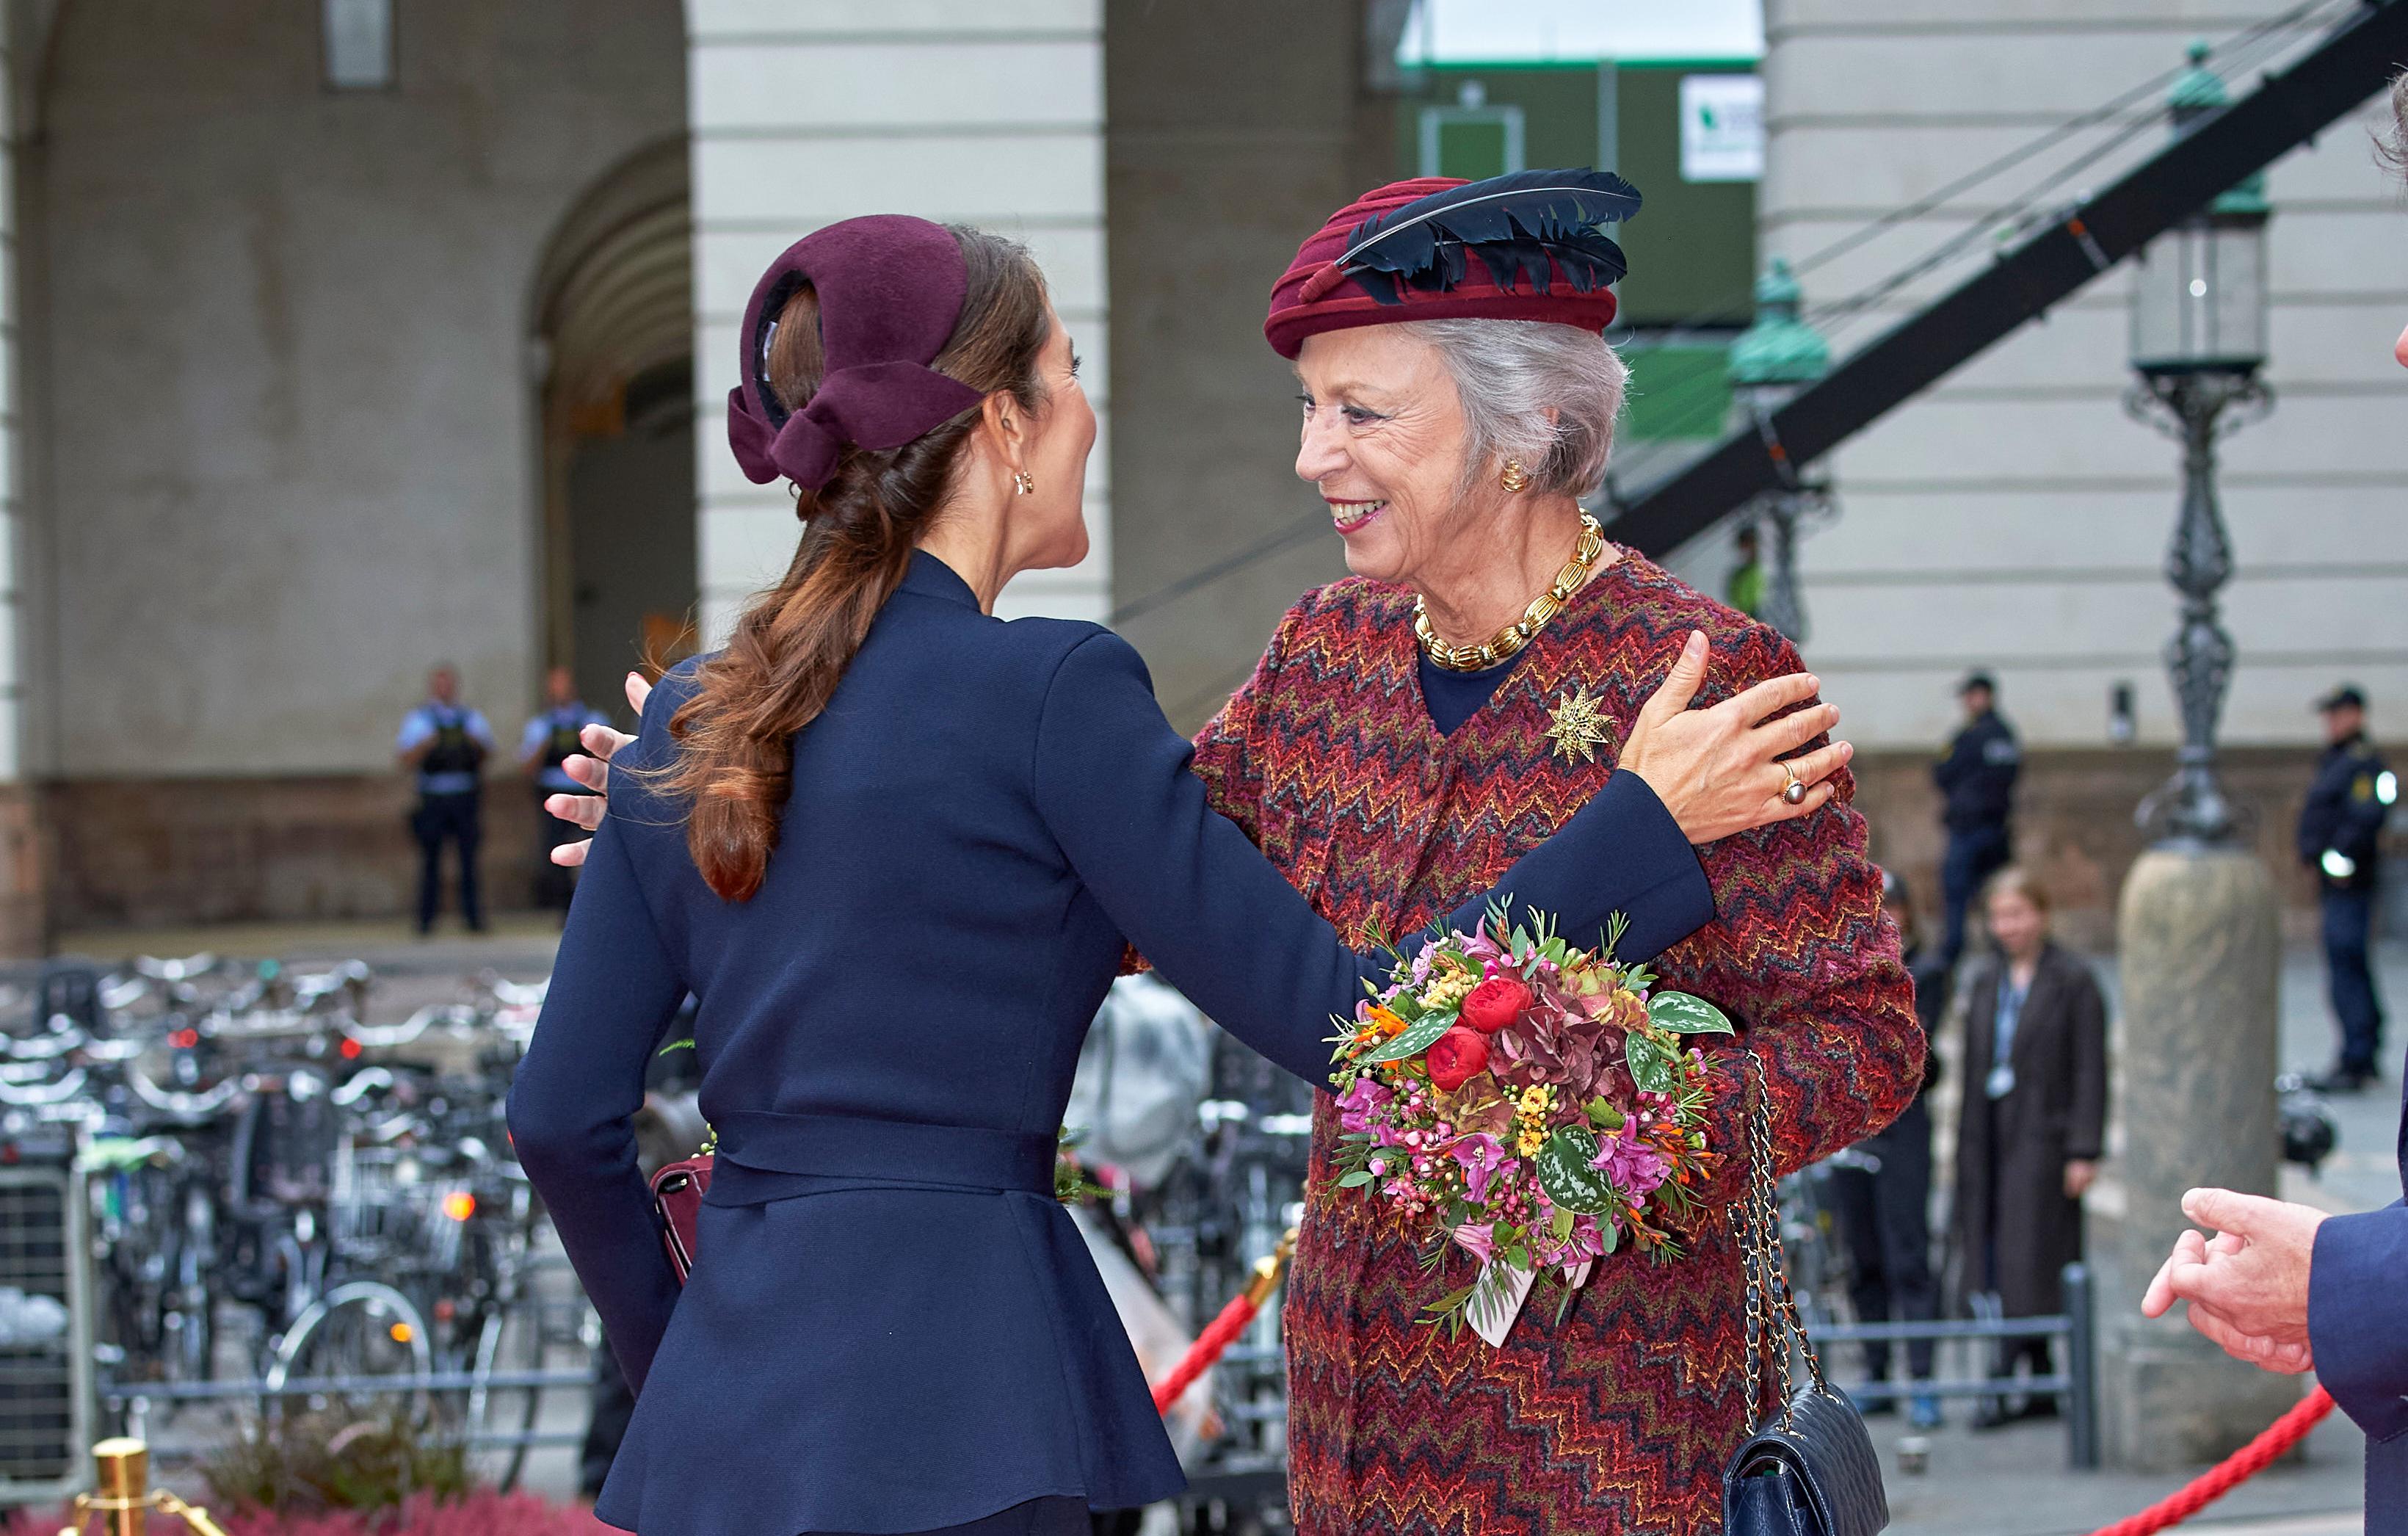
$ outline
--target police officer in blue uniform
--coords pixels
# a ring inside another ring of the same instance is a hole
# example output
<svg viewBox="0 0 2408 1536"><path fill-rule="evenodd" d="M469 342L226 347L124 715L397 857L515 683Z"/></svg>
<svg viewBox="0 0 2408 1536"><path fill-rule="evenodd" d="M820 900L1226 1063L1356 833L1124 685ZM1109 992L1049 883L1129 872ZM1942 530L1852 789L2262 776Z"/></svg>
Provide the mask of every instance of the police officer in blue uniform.
<svg viewBox="0 0 2408 1536"><path fill-rule="evenodd" d="M608 718L578 698L573 674L567 667L554 666L546 673L546 710L529 720L521 737L519 757L535 788L540 830L534 896L538 908L566 912L574 890L575 871L552 861L552 849L586 836L581 825L553 815L542 807L551 795L586 795L592 792L567 774L564 766L569 756L584 752L580 735L588 725L609 725Z"/></svg>
<svg viewBox="0 0 2408 1536"><path fill-rule="evenodd" d="M460 906L467 927L477 933L486 929L479 892L477 861L480 834L481 766L494 744L490 725L480 712L460 704L457 670L445 664L430 672L428 699L406 715L395 743L401 765L415 772L419 800L409 823L423 852L417 927L422 937L430 931L438 907L441 852L446 841L456 845L460 870Z"/></svg>
<svg viewBox="0 0 2408 1536"><path fill-rule="evenodd" d="M1943 819L1947 839L1942 871L1944 930L1940 959L1952 969L1962 954L1967 912L1987 878L2012 860L2012 794L2020 766L2020 746L2013 730L1995 710L1996 682L1987 672L1972 671L1957 689L1968 720L1933 770L1934 782L1945 797Z"/></svg>
<svg viewBox="0 0 2408 1536"><path fill-rule="evenodd" d="M2298 823L2297 851L2319 883L2322 931L2331 1006L2340 1030L2340 1052L2332 1070L2315 1084L2326 1092L2356 1093L2375 1078L2384 1016L2370 964L2370 940L2378 884L2378 839L2397 795L2397 782L2366 737L2364 695L2357 687L2344 683L2317 702L2328 741Z"/></svg>

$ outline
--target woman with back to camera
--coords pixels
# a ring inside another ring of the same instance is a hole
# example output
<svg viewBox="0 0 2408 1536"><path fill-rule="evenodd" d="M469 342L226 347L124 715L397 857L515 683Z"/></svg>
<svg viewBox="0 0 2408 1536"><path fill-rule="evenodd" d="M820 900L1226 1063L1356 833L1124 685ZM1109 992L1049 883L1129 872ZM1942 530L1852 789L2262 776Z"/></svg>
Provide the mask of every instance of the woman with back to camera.
<svg viewBox="0 0 2408 1536"><path fill-rule="evenodd" d="M1051 1184L1054 1137L1082 1032L1131 942L1215 1018L1295 1073L1326 1083L1327 1014L1350 1009L1377 965L1349 949L1207 799L1131 649L1097 625L988 616L1011 575L1082 558L1082 481L1095 430L1070 348L1026 252L995 237L886 215L832 225L789 249L762 279L744 321L730 439L752 480L795 480L805 530L786 578L744 611L726 648L670 675L645 707L565 933L547 1006L510 1097L512 1137L638 1396L634 1422L596 1508L604 1521L652 1536L710 1532L1082 1531L1088 1510L1146 1503L1178 1491L1180 1474L1116 1317ZM1684 710L1708 658L1699 636L1628 731L1620 776L1498 884L1580 934L1627 912L1628 958L1649 955L1712 920L1713 900L1691 844L1817 810L1844 744L1779 762L1831 723L1828 707L1799 709L1813 680L1780 677L1710 710ZM695 1269L681 1292L660 1250L629 1129L647 1061L690 990L705 1112L720 1139ZM1488 892L1446 915L1468 926Z"/></svg>
<svg viewBox="0 0 2408 1536"><path fill-rule="evenodd" d="M2083 1256L2083 1196L2094 1181L2103 1148L2107 1104L2106 1006L2090 968L2049 935L2050 900L2044 887L2023 868L2010 865L1985 886L1982 908L1998 954L1968 985L1964 1079L1957 1141L1956 1212L1970 1289L1994 1295L2005 1317L2045 1315L2062 1311L2061 1270ZM2005 1342L1994 1358L1994 1374L2006 1377L2018 1360L2028 1357L2035 1375L2050 1372L2049 1341L2037 1337ZM2000 1399L1985 1400L1975 1427L1993 1428L2010 1417ZM2053 1413L2054 1397L2033 1396L2021 1413Z"/></svg>

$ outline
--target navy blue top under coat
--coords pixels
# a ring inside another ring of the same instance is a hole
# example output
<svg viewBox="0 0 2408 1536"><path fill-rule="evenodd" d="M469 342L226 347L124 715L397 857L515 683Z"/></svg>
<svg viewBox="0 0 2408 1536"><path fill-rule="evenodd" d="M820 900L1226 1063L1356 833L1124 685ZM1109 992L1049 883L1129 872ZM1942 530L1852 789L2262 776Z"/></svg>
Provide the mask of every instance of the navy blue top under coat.
<svg viewBox="0 0 2408 1536"><path fill-rule="evenodd" d="M1440 668L1425 653L1418 660L1418 676L1426 711L1440 735L1449 736L1485 705L1518 665L1526 650L1495 666L1474 672L1461 672Z"/></svg>
<svg viewBox="0 0 2408 1536"><path fill-rule="evenodd" d="M709 891L689 857L681 816L638 776L670 758L667 721L694 686L685 668L666 677L613 770L611 803L571 910L547 1004L509 1098L516 1146L639 1399L595 1513L642 1535L926 1530L1049 1495L1126 1508L1175 1494L1183 1480L1111 1301L1048 1176L1081 1041L1130 942L1218 1022L1294 1073L1326 1083L1331 1013L1348 1011L1385 965L1351 950L1207 798L1133 649L1092 624L986 617L957 575L921 553L819 719L796 739L791 796L759 894L734 905ZM1567 936L1593 933L1617 910L1631 916L1624 955L1645 957L1712 920L1712 898L1693 850L1643 782L1621 773L1558 836L1513 867L1499 889L1560 916ZM630 1129L649 1063L686 992L694 993L702 1109L722 1138L691 1282L681 1292L660 1246ZM1449 920L1468 926L1490 894L1480 892Z"/></svg>

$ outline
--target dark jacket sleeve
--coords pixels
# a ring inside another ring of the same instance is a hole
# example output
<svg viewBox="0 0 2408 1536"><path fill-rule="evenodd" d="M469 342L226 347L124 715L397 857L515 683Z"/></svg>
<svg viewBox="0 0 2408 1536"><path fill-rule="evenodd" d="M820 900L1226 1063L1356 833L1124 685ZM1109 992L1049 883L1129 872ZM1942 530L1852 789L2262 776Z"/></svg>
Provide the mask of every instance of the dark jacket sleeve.
<svg viewBox="0 0 2408 1536"><path fill-rule="evenodd" d="M2381 833L2391 807L2376 786L2383 782L2384 768L2382 760L2371 752L2358 754L2352 762L2340 797L2330 845L2361 868L2369 866L2376 856Z"/></svg>
<svg viewBox="0 0 2408 1536"><path fill-rule="evenodd" d="M1934 784L1946 796L1952 795L1978 756L1978 748L1972 740L1974 733L1970 725L1961 729L1953 739L1947 753L1933 764L1931 774Z"/></svg>
<svg viewBox="0 0 2408 1536"><path fill-rule="evenodd" d="M2397 1203L2374 1212L2328 1217L2317 1228L2311 1262L2308 1322L2318 1381L2372 1442L2387 1442L2408 1433L2408 1292L2400 1282L2408 1272L2408 1205Z"/></svg>
<svg viewBox="0 0 2408 1536"><path fill-rule="evenodd" d="M645 1181L638 1169L631 1118L643 1103L646 1070L687 990L641 895L614 806L594 842L561 942L544 1008L509 1097L509 1124L514 1149L548 1210L569 1259L595 1305L631 1388L639 1390L677 1300L678 1287L664 1253Z"/></svg>
<svg viewBox="0 0 2408 1536"><path fill-rule="evenodd" d="M1038 807L1081 880L1124 935L1210 1016L1280 1066L1320 1086L1329 1078L1331 1014L1350 1015L1367 983L1385 983L1386 957L1354 952L1232 823L1211 809L1203 782L1188 770L1193 748L1162 716L1142 662L1125 642L1106 631L1082 639L1058 666L1041 714L1033 776ZM1651 955L1713 921L1713 901L1699 861L1670 814L1637 775L1620 773L1554 838L1526 856L1498 883L1433 926L1470 929L1493 896L1553 914L1570 941L1591 944L1615 912L1631 919L1620 952L1633 959Z"/></svg>
<svg viewBox="0 0 2408 1536"><path fill-rule="evenodd" d="M2103 1155L2109 1078L2106 1050L2106 1017L2103 995L2088 967L2068 953L2060 961L2068 969L2069 1008L2069 1037L2072 1066L2072 1090L2068 1117L2066 1153L2069 1159L2096 1161Z"/></svg>

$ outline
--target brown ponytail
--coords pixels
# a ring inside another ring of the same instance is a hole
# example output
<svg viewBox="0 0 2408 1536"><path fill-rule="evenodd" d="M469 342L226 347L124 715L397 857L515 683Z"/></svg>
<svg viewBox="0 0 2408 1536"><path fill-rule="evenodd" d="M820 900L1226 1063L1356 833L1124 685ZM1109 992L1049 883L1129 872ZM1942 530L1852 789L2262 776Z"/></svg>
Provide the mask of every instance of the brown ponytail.
<svg viewBox="0 0 2408 1536"><path fill-rule="evenodd" d="M729 901L748 900L761 885L790 791L792 739L822 712L937 514L980 412L968 410L896 450L845 449L833 478L818 491L798 494L803 530L794 559L779 584L754 596L740 615L724 648L697 668L695 692L677 710L668 728L682 749L661 776L662 790L686 801L690 854L710 888ZM1025 250L1012 241L975 229L951 225L968 266L968 285L954 333L931 366L977 390L1007 393L1032 417L1046 404L1039 360L1052 330L1043 277ZM816 293L806 284L781 311L768 362L769 381L788 411L802 410L824 375Z"/></svg>

